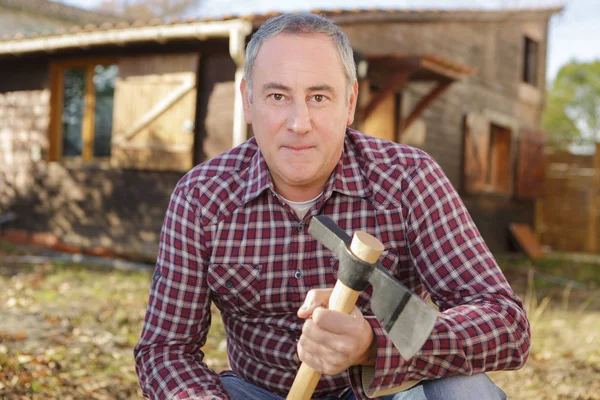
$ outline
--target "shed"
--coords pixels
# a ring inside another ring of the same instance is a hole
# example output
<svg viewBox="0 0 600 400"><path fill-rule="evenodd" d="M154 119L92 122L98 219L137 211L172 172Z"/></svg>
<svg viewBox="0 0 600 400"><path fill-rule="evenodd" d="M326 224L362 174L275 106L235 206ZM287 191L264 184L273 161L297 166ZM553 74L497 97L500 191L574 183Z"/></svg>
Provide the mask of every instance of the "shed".
<svg viewBox="0 0 600 400"><path fill-rule="evenodd" d="M117 253L152 259L156 253L159 231L170 194L177 180L192 166L237 145L253 134L243 119L239 90L245 45L251 33L273 13L206 20L152 21L90 25L33 36L17 35L0 40L0 114L7 123L0 130L0 161L3 165L0 190L0 211L14 211L20 217L14 226L29 232L50 232L72 246L84 249L108 248ZM491 11L471 10L312 10L332 18L347 33L356 51L360 83L359 106L355 126L367 133L422 148L437 159L461 195L490 248L495 251L510 251L509 228L510 223L534 224L534 203L540 192L539 172L543 170L543 134L539 128L544 99L548 21L560 8Z"/></svg>

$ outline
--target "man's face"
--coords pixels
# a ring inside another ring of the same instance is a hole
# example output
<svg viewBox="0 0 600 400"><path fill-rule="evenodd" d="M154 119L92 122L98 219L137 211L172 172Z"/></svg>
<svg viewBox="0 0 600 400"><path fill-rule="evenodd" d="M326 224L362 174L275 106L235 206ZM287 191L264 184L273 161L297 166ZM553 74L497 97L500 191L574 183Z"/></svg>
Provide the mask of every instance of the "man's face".
<svg viewBox="0 0 600 400"><path fill-rule="evenodd" d="M246 123L252 123L254 135L269 168L277 192L288 200L297 201L310 200L319 194L341 156L346 126L353 122L357 93L357 84L353 84L351 98L347 98L347 83L339 55L331 39L323 34L299 35L280 34L267 40L261 45L255 63L252 79L252 102L248 98L248 92L245 79L241 85Z"/></svg>

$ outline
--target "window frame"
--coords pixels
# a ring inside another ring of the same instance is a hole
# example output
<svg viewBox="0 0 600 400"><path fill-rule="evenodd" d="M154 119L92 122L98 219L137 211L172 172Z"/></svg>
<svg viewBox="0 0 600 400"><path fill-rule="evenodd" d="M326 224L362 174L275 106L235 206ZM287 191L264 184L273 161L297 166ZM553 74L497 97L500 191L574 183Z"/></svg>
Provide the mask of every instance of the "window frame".
<svg viewBox="0 0 600 400"><path fill-rule="evenodd" d="M528 35L523 35L523 62L521 80L524 83L538 88L539 82L540 49L540 41L537 40Z"/></svg>
<svg viewBox="0 0 600 400"><path fill-rule="evenodd" d="M95 67L99 65L109 65L118 63L118 58L95 58L55 61L50 64L50 109L49 142L48 161L58 161L64 159L80 159L87 162L94 160L106 159L108 157L94 157L95 116L96 96L94 81ZM81 68L85 70L84 103L82 126L82 156L70 157L63 156L62 152L63 144L62 117L64 106L64 91L65 71L72 68Z"/></svg>

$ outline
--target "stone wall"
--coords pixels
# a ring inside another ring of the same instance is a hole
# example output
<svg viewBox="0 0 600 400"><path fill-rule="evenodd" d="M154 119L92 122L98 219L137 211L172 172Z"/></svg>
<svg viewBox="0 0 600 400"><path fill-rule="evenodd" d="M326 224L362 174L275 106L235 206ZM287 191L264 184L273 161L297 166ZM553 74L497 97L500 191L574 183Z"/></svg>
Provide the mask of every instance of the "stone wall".
<svg viewBox="0 0 600 400"><path fill-rule="evenodd" d="M11 211L17 214L18 219L12 226L31 232L45 232L53 234L66 244L82 250L97 249L106 249L115 254L140 260L153 261L156 256L160 230L171 193L182 173L157 172L116 169L102 163L86 164L79 162L62 162L60 163L39 163L32 172L30 184L26 193L22 193L12 205Z"/></svg>
<svg viewBox="0 0 600 400"><path fill-rule="evenodd" d="M0 213L5 212L16 199L29 195L33 185L35 167L41 162L48 147L47 133L49 121L49 90L38 90L0 93L0 119L3 123L0 127Z"/></svg>

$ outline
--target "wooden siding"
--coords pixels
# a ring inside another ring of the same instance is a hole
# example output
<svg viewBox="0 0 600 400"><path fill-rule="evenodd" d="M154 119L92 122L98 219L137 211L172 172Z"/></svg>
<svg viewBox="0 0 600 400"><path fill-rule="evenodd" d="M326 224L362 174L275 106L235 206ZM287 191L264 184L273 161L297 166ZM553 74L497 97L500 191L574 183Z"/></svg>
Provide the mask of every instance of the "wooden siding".
<svg viewBox="0 0 600 400"><path fill-rule="evenodd" d="M357 50L365 53L424 54L432 54L476 68L478 75L463 82L455 83L424 112L423 117L427 127L427 139L422 148L438 160L455 186L460 187L462 182L463 137L463 119L467 113L490 110L513 117L518 121L520 129L539 130L541 111L541 104L524 103L519 96L521 84L523 35L534 28L545 33L545 20L529 22L498 21L492 22L457 22L399 23L382 26L378 24L364 24L342 27ZM405 90L411 99L408 104L413 107L430 88L428 84L410 84ZM546 41L543 35L540 43L541 71L545 69ZM542 84L534 91L543 92ZM545 79L543 72L539 76L542 83ZM400 110L405 118L407 110Z"/></svg>

